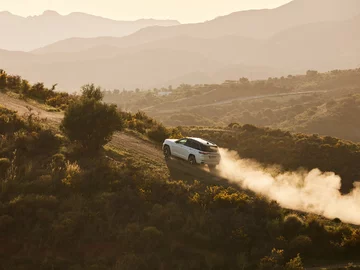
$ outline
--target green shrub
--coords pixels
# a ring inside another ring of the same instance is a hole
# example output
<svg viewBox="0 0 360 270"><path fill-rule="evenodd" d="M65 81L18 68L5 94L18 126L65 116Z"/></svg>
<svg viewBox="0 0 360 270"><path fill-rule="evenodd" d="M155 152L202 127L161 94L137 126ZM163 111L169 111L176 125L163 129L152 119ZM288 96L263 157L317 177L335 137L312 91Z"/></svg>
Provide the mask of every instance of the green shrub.
<svg viewBox="0 0 360 270"><path fill-rule="evenodd" d="M54 96L54 92L46 88L45 87L43 83L36 83L30 88L28 92L28 96L34 99L44 102L49 98L52 96Z"/></svg>
<svg viewBox="0 0 360 270"><path fill-rule="evenodd" d="M80 179L81 173L81 169L79 165L75 162L73 163L67 162L65 165L65 178L61 181L66 185L74 188L78 188L81 183L81 177Z"/></svg>
<svg viewBox="0 0 360 270"><path fill-rule="evenodd" d="M148 251L152 251L160 246L162 242L163 234L162 232L155 227L147 227L143 229L141 236L141 240L144 244L144 246Z"/></svg>
<svg viewBox="0 0 360 270"><path fill-rule="evenodd" d="M242 129L249 132L254 132L258 130L259 129L255 126L250 124L246 124L242 126Z"/></svg>
<svg viewBox="0 0 360 270"><path fill-rule="evenodd" d="M86 84L88 85L84 85L81 89L82 97L88 99L93 99L97 101L101 101L102 100L104 96L102 91L100 87L95 87L95 85L93 84Z"/></svg>
<svg viewBox="0 0 360 270"><path fill-rule="evenodd" d="M1 69L0 70L0 91L5 91L7 83L7 75L5 71Z"/></svg>
<svg viewBox="0 0 360 270"><path fill-rule="evenodd" d="M123 121L117 111L115 105L110 105L102 103L95 98L88 98L89 93L81 99L70 104L68 108L66 109L64 117L61 124L61 129L71 141L79 142L85 150L97 151L110 140L114 132L123 128Z"/></svg>
<svg viewBox="0 0 360 270"><path fill-rule="evenodd" d="M7 172L11 165L11 161L7 158L0 158L0 180L4 178L5 177Z"/></svg>
<svg viewBox="0 0 360 270"><path fill-rule="evenodd" d="M171 130L170 128L171 132L170 138L175 139L181 139L183 136L180 129L178 128L172 128Z"/></svg>
<svg viewBox="0 0 360 270"><path fill-rule="evenodd" d="M285 270L302 270L304 269L300 255L301 254L297 254L297 256L289 261L285 266Z"/></svg>
<svg viewBox="0 0 360 270"><path fill-rule="evenodd" d="M284 220L284 235L289 239L291 239L299 234L304 225L302 218L295 214L291 214L287 216L286 216Z"/></svg>
<svg viewBox="0 0 360 270"><path fill-rule="evenodd" d="M0 106L0 134L8 134L13 133L19 130L20 129L25 127L25 124L23 120L17 115L15 111L10 110Z"/></svg>
<svg viewBox="0 0 360 270"><path fill-rule="evenodd" d="M289 242L289 251L291 255L294 255L298 253L305 255L309 254L310 250L311 250L312 242L311 238L305 235L299 235Z"/></svg>
<svg viewBox="0 0 360 270"><path fill-rule="evenodd" d="M6 231L14 222L14 218L8 215L0 215L0 234L1 236L1 232L6 232Z"/></svg>
<svg viewBox="0 0 360 270"><path fill-rule="evenodd" d="M259 268L257 269L262 270L283 270L284 258L284 254L283 256L284 251L282 250L273 249L271 253L271 255L265 257L260 260Z"/></svg>
<svg viewBox="0 0 360 270"><path fill-rule="evenodd" d="M17 93L19 93L21 88L21 85L22 81L20 76L16 76L8 75L7 78L7 88Z"/></svg>
<svg viewBox="0 0 360 270"><path fill-rule="evenodd" d="M27 195L20 195L10 201L10 206L16 208L14 209L22 210L23 207L36 208L42 208L52 210L58 205L58 201L56 197L51 195L42 195L31 194Z"/></svg>
<svg viewBox="0 0 360 270"><path fill-rule="evenodd" d="M58 93L53 97L49 97L51 98L46 99L45 103L50 106L57 108L61 108L64 106L68 106L70 103L74 98L70 95L67 93Z"/></svg>
<svg viewBox="0 0 360 270"><path fill-rule="evenodd" d="M26 100L28 98L34 99L40 102L45 103L56 108L65 109L71 101L75 99L75 96L65 92L54 92L56 84L50 89L46 88L43 83L37 83L30 85L28 81L23 79L19 76L15 75L8 75L5 71L0 69L0 91L10 91L15 93L19 93L21 98Z"/></svg>
<svg viewBox="0 0 360 270"><path fill-rule="evenodd" d="M27 80L22 80L21 87L20 86L20 91L21 95L26 96L24 97L28 96L29 92L31 88L31 86Z"/></svg>
<svg viewBox="0 0 360 270"><path fill-rule="evenodd" d="M152 128L147 133L148 137L154 141L160 143L162 143L165 139L169 138L171 134L168 129L164 126L160 124Z"/></svg>

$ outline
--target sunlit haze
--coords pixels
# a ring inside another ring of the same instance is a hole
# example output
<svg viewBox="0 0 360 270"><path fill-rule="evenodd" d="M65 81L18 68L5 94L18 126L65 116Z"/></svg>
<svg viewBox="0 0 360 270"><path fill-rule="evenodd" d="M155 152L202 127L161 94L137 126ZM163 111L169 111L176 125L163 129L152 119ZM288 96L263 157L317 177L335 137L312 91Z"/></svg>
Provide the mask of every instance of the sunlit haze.
<svg viewBox="0 0 360 270"><path fill-rule="evenodd" d="M212 19L218 16L225 15L236 11L253 9L274 8L291 1L288 0L229 0L219 1L197 0L133 0L129 1L121 0L64 0L60 1L56 0L0 0L0 11L7 11L24 17L29 16L38 15L47 10L54 10L63 15L73 12L83 12L96 15L118 20L135 20L143 18L168 19L174 19L178 20L182 23L198 22Z"/></svg>

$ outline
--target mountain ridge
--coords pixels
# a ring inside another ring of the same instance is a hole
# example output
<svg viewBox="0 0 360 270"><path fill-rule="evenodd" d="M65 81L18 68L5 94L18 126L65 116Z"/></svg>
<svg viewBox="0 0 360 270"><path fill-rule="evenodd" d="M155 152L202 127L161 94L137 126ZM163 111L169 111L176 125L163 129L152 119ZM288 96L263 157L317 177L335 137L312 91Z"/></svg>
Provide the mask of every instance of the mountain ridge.
<svg viewBox="0 0 360 270"><path fill-rule="evenodd" d="M346 14L349 18L345 20L322 21L300 24L289 23L286 29L280 31L268 38L255 38L232 33L233 29L224 32L218 31L213 35L207 35L212 28L206 23L195 25L186 25L163 27L151 27L140 30L134 34L120 38L110 37L102 37L94 39L75 38L26 54L6 53L0 51L1 67L12 73L23 75L33 81L43 80L47 83L59 83L59 88L73 91L90 81L110 89L126 89L166 87L170 84L193 83L217 83L227 80L237 80L241 77L248 77L252 79L262 79L303 73L309 70L327 71L337 69L357 68L360 62L360 48L359 13L360 1L346 0L346 4L353 4L349 11L349 6L339 7L342 15ZM297 5L304 9L303 3L310 3L306 0L296 0ZM208 32L204 31L198 35L191 34L206 26ZM322 7L324 0L315 0L318 6ZM333 12L334 6L327 10L326 17ZM279 9L282 10L289 10L289 5ZM332 0L331 3L341 3L337 0ZM247 14L257 14L256 10ZM177 27L183 30L177 32ZM275 10L266 10L267 13Z"/></svg>
<svg viewBox="0 0 360 270"><path fill-rule="evenodd" d="M121 48L104 43L100 46L90 46L85 50L77 52L39 54L29 53L23 53L18 55L13 52L0 52L0 58L4 59L1 67L13 73L25 76L34 81L40 80L39 73L47 84L59 83L59 88L71 91L90 81L110 89L130 89L141 88L166 87L170 84L193 83L218 83L225 80L237 80L241 77L248 77L252 79L259 79L303 73L311 69L322 71L338 69L356 68L360 62L360 34L357 18L342 22L323 22L305 25L283 32L267 40L252 39L236 36L224 36L220 38L209 39L185 36L175 37L129 47ZM201 79L197 79L197 74Z"/></svg>
<svg viewBox="0 0 360 270"><path fill-rule="evenodd" d="M88 38L102 36L108 36L121 37L136 32L142 28L157 25L167 26L181 24L175 20L140 19L133 21L126 21L114 20L102 17L79 12L71 13L67 15L61 15L55 11L47 10L40 15L24 17L18 16L6 11L0 13L0 25L11 25L12 27L3 28L3 32L0 38L0 49L20 51L31 51L62 40L66 40L70 38L79 37Z"/></svg>
<svg viewBox="0 0 360 270"><path fill-rule="evenodd" d="M111 44L124 48L166 38L184 35L207 38L214 38L226 35L234 35L259 39L266 39L280 32L293 27L306 24L327 21L340 21L347 20L359 14L360 14L360 1L356 0L297 0L274 9L268 9L244 11L239 11L204 22L192 24L184 24L165 27L155 26L144 28L130 35L124 37L111 39ZM66 39L32 51L35 53L43 53L69 51L79 51L84 44L68 44ZM106 41L101 37L83 40L82 43L102 44ZM317 7L313 10L312 5Z"/></svg>

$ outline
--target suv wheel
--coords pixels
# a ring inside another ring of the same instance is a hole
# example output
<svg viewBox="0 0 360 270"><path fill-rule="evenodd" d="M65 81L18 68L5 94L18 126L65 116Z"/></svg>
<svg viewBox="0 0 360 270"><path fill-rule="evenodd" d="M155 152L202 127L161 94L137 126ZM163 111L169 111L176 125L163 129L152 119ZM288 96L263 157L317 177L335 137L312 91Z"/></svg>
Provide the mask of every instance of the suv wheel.
<svg viewBox="0 0 360 270"><path fill-rule="evenodd" d="M190 155L188 159L189 163L192 165L196 165L196 159L194 155Z"/></svg>
<svg viewBox="0 0 360 270"><path fill-rule="evenodd" d="M163 151L165 159L169 159L171 155L171 151L169 146L167 145L165 145Z"/></svg>

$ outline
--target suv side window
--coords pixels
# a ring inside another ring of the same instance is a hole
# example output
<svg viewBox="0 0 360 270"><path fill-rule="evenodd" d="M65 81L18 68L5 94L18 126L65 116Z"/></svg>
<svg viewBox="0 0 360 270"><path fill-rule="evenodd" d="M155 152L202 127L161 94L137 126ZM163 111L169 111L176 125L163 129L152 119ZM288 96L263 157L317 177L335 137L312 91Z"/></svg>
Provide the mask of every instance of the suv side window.
<svg viewBox="0 0 360 270"><path fill-rule="evenodd" d="M200 143L195 141L194 142L194 147L193 148L197 150L201 150Z"/></svg>
<svg viewBox="0 0 360 270"><path fill-rule="evenodd" d="M189 140L188 141L185 137L185 139L182 139L178 141L179 144L186 145L188 144Z"/></svg>
<svg viewBox="0 0 360 270"><path fill-rule="evenodd" d="M192 140L187 140L186 144L184 145L192 148L193 148L193 145Z"/></svg>
<svg viewBox="0 0 360 270"><path fill-rule="evenodd" d="M193 140L188 140L186 144L185 145L191 148L195 149L200 150L200 144L197 142Z"/></svg>

